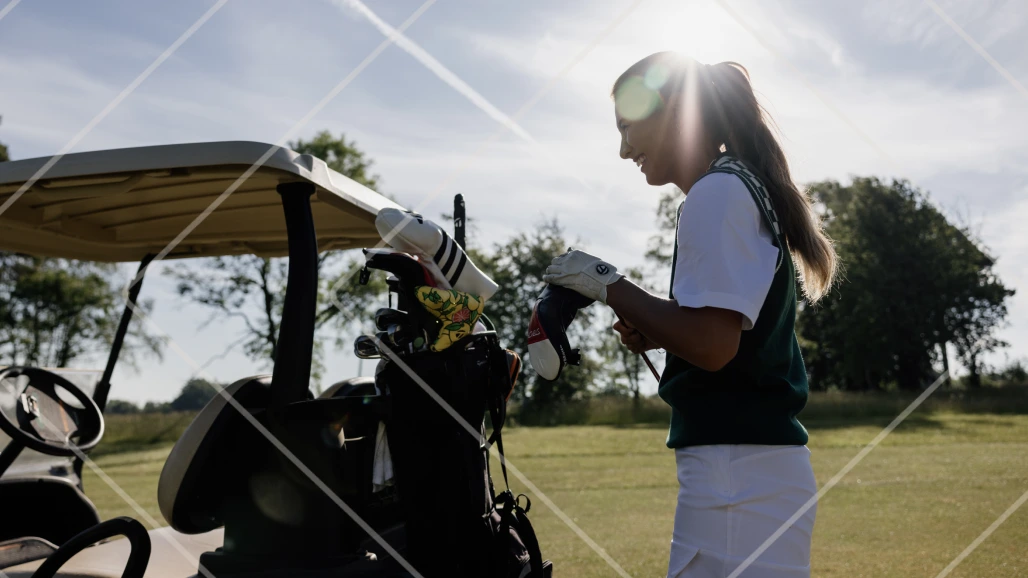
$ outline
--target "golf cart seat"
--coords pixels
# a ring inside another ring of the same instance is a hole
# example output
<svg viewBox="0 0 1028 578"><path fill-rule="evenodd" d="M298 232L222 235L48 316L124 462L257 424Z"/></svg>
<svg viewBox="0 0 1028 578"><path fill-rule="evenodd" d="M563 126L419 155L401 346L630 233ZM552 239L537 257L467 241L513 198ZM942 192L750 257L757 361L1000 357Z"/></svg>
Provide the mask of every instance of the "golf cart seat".
<svg viewBox="0 0 1028 578"><path fill-rule="evenodd" d="M93 503L69 480L53 476L17 478L0 480L0 503L4 504L5 511L0 520L0 568L44 557L49 554L48 549L54 549L82 531L101 522L100 517Z"/></svg>
<svg viewBox="0 0 1028 578"><path fill-rule="evenodd" d="M239 453L243 445L234 442L230 437L242 430L248 433L253 428L243 423L245 419L227 400L225 396L219 393L199 413L174 446L166 461L158 482L158 501L161 512L173 529L186 534L204 533L219 527L223 523L214 507L218 502L216 494L225 489L231 472L225 470L235 460L229 459L229 453ZM233 383L224 389L225 393L247 409L264 409L267 405L271 375L244 378Z"/></svg>
<svg viewBox="0 0 1028 578"><path fill-rule="evenodd" d="M5 511L0 520L0 542L28 536L43 538L55 544L61 544L79 532L100 522L98 511L91 501L69 480L54 476L15 478L0 480L0 503L4 504Z"/></svg>

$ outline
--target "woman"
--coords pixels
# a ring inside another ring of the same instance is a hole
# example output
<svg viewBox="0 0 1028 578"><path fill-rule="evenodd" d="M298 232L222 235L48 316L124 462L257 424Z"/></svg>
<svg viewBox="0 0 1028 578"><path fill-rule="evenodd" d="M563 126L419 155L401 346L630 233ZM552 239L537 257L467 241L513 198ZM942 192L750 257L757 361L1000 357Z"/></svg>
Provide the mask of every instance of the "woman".
<svg viewBox="0 0 1028 578"><path fill-rule="evenodd" d="M667 362L657 392L673 408L667 446L675 450L680 487L667 577L729 577L781 527L785 530L738 575L776 578L809 576L816 485L810 462L807 432L795 417L805 405L809 386L794 328L797 302L797 269L804 297L813 304L830 289L838 262L831 242L824 234L807 195L792 182L785 156L768 126L743 67L735 63L701 64L676 53L652 54L628 69L615 83L613 91L622 158L636 162L650 186L675 185L687 194L679 213L670 299L650 294L616 272L615 266L583 252L573 250L555 259L543 280L570 288L610 306L621 320L613 326L627 347L638 354L658 347L667 350ZM807 505L792 525L786 522Z"/></svg>

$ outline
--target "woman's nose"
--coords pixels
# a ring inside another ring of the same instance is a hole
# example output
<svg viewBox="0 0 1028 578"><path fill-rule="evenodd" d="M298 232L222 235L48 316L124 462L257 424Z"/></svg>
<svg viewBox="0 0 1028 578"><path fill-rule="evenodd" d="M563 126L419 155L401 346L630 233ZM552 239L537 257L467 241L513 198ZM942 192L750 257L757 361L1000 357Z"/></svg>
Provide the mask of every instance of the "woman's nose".
<svg viewBox="0 0 1028 578"><path fill-rule="evenodd" d="M626 160L631 158L631 148L625 139L622 139L620 150L620 154L621 158Z"/></svg>

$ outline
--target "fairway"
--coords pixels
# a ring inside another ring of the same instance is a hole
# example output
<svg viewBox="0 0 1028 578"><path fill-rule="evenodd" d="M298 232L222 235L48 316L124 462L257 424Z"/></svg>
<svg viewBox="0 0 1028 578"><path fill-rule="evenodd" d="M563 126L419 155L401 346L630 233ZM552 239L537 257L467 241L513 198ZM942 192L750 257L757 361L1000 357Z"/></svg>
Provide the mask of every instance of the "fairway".
<svg viewBox="0 0 1028 578"><path fill-rule="evenodd" d="M1028 416L976 414L912 415L831 490L819 504L814 536L813 575L839 577L934 577L1028 489ZM633 577L657 578L664 576L677 488L672 452L664 447L665 428L560 427L556 428L510 428L504 436L510 462ZM949 575L956 577L1011 577L1028 575L1028 509L1018 510ZM531 519L539 535L544 555L555 562L557 576L578 578L618 575L546 506L543 499L532 495ZM889 418L808 422L814 468L820 485L826 483L889 423ZM157 478L170 446L98 456L96 464L163 525L156 503ZM118 515L140 516L88 468L85 475L86 490L106 518ZM516 478L511 478L515 491L528 492ZM494 464L494 481L502 487L498 464Z"/></svg>

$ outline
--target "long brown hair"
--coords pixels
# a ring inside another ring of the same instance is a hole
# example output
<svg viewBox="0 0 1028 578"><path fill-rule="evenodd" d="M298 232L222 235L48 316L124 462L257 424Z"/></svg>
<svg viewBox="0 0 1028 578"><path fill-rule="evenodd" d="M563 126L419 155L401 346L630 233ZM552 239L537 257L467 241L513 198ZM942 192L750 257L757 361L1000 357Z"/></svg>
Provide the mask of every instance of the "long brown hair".
<svg viewBox="0 0 1028 578"><path fill-rule="evenodd" d="M748 71L738 63L729 61L707 66L676 52L661 52L650 55L629 68L614 84L614 93L627 78L645 75L656 65L662 68L660 76L666 76L666 81L657 89L663 103L685 104L682 97L688 93L690 78L698 84L698 89L691 93L698 96L699 114L708 137L713 139L712 150L722 146L728 153L750 165L767 187L789 249L798 260L804 296L814 304L830 290L838 269L838 260L832 241L825 233L808 194L793 182L784 152L772 132L770 115L758 102L750 83Z"/></svg>

